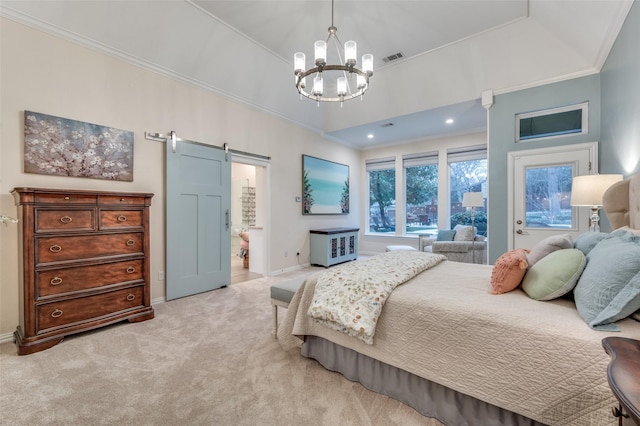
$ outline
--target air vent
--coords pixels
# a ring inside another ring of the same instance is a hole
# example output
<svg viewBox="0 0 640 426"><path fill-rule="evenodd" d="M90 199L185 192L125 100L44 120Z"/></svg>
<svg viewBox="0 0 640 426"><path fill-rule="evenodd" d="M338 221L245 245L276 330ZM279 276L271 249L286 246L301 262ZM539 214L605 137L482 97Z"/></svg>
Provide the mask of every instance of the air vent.
<svg viewBox="0 0 640 426"><path fill-rule="evenodd" d="M386 123L379 126L381 127L390 127L394 125L394 123L390 122L388 123Z"/></svg>
<svg viewBox="0 0 640 426"><path fill-rule="evenodd" d="M383 62L389 62L403 58L404 56L402 52L398 52L398 53L383 58Z"/></svg>

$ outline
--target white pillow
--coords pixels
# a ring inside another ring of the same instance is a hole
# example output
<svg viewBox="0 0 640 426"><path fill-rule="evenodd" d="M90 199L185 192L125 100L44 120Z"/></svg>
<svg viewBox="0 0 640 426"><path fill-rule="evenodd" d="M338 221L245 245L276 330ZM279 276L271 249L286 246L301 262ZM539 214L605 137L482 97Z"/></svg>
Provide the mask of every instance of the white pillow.
<svg viewBox="0 0 640 426"><path fill-rule="evenodd" d="M455 233L453 241L474 241L476 233L476 228L474 227L462 225L456 225L454 228Z"/></svg>
<svg viewBox="0 0 640 426"><path fill-rule="evenodd" d="M572 237L568 234L563 234L559 235L553 235L542 240L534 245L527 257L527 261L530 269L535 263L550 253L562 249L573 248L573 242Z"/></svg>

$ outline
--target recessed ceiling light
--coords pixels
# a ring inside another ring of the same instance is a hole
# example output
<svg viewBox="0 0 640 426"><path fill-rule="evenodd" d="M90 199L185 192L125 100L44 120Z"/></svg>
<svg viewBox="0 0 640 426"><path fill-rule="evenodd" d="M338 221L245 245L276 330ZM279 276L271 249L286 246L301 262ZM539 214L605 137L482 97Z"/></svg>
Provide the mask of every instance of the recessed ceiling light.
<svg viewBox="0 0 640 426"><path fill-rule="evenodd" d="M368 134L367 137L369 139L373 139L374 137L374 135L372 134Z"/></svg>
<svg viewBox="0 0 640 426"><path fill-rule="evenodd" d="M452 124L454 123L454 119L450 118L446 120L446 124Z"/></svg>

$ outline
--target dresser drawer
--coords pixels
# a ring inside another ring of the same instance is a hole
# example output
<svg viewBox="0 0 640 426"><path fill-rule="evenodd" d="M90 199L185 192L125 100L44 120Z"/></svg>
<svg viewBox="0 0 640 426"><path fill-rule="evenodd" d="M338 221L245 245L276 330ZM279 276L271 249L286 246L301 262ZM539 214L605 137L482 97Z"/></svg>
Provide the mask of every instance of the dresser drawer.
<svg viewBox="0 0 640 426"><path fill-rule="evenodd" d="M111 195L98 195L98 203L102 205L145 205L145 197L141 196L133 196Z"/></svg>
<svg viewBox="0 0 640 426"><path fill-rule="evenodd" d="M48 329L72 324L97 318L118 312L142 306L144 305L144 286L139 286L80 298L58 301L36 306L37 327L39 333Z"/></svg>
<svg viewBox="0 0 640 426"><path fill-rule="evenodd" d="M36 299L54 295L79 291L130 281L143 280L144 259L138 259L106 264L87 266L82 266L43 271L36 272Z"/></svg>
<svg viewBox="0 0 640 426"><path fill-rule="evenodd" d="M36 216L35 220L36 228L36 232L64 231L68 230L70 231L95 230L95 223L94 219L95 209L63 210L54 210L36 209Z"/></svg>
<svg viewBox="0 0 640 426"><path fill-rule="evenodd" d="M133 233L126 233L74 236L56 236L36 238L36 265L44 263L75 260L122 255L143 254L144 242L144 237L142 233Z"/></svg>
<svg viewBox="0 0 640 426"><path fill-rule="evenodd" d="M35 203L52 204L62 204L60 205L69 204L96 204L97 199L97 195L78 193L79 194L69 193L68 194L62 193L43 193L35 193Z"/></svg>
<svg viewBox="0 0 640 426"><path fill-rule="evenodd" d="M129 228L133 227L140 228L143 224L143 210L100 210L100 229L121 228Z"/></svg>

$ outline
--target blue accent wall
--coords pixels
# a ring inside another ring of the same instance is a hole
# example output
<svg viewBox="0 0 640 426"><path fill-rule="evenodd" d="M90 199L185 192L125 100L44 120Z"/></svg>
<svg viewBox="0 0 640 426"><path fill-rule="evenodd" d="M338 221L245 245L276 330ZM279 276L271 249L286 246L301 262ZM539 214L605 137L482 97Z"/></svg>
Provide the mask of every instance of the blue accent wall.
<svg viewBox="0 0 640 426"><path fill-rule="evenodd" d="M601 121L602 125L600 149L600 173L621 173L626 176L640 172L640 2L635 1L618 36L601 72L601 100L602 110Z"/></svg>
<svg viewBox="0 0 640 426"><path fill-rule="evenodd" d="M496 96L489 112L488 142L489 146L488 164L489 202L489 263L493 263L499 255L507 251L508 241L507 228L508 210L512 206L507 206L508 194L507 154L512 151L586 142L599 141L599 173L621 173L627 176L640 172L640 55L637 50L640 43L640 2L636 1L632 6L620 32L599 74ZM589 133L585 135L572 135L551 140L515 143L515 114L579 103L589 101ZM610 229L607 219L603 214L601 225L605 231Z"/></svg>
<svg viewBox="0 0 640 426"><path fill-rule="evenodd" d="M489 111L488 142L488 177L489 189L488 193L489 205L488 223L489 253L489 263L493 263L499 256L507 250L509 236L507 230L508 213L511 206L507 206L508 198L508 153L521 150L526 150L556 146L599 141L601 132L600 121L600 74L588 76L495 96L493 105ZM533 140L515 143L515 114L523 113L589 102L588 113L588 134L570 135L543 140Z"/></svg>

